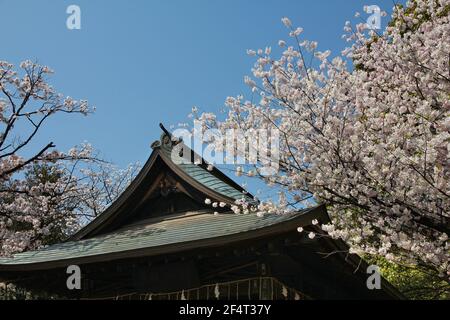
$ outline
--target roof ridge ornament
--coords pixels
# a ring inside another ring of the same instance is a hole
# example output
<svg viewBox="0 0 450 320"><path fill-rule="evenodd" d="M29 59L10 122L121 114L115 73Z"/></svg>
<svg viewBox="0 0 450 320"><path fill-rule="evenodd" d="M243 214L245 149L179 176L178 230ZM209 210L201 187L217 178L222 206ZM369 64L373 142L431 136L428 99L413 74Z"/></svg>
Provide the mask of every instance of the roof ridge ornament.
<svg viewBox="0 0 450 320"><path fill-rule="evenodd" d="M160 140L156 140L151 144L151 148L154 149L159 147L163 147L170 150L171 148L181 142L182 142L182 139L177 137L173 136L171 132L166 129L162 123L159 124L159 125L163 132L161 135Z"/></svg>

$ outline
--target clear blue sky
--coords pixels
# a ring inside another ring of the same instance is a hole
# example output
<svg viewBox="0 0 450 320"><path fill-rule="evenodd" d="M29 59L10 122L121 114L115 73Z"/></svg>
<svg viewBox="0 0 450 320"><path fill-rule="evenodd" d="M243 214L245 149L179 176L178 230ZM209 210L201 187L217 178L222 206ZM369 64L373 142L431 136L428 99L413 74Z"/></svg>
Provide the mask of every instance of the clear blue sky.
<svg viewBox="0 0 450 320"><path fill-rule="evenodd" d="M242 78L249 73L254 60L246 55L246 49L277 45L278 39L287 39L287 32L280 20L284 15L290 17L294 25L304 27L304 38L319 41L319 49L330 49L336 54L347 45L341 39L344 21L355 21L354 12L360 11L364 20L363 6L375 4L390 13L393 5L393 0L373 0L369 2L353 0L338 1L334 0L297 1L291 0L197 0L107 1L93 0L51 1L0 0L0 27L1 33L0 58L16 64L25 59L37 60L55 70L51 83L61 92L76 98L87 98L97 109L96 113L87 117L77 116L65 116L54 119L36 139L40 143L54 141L59 149L64 150L85 140L102 152L103 157L121 166L137 161L144 163L151 151L149 145L161 135L158 123L162 122L168 126L187 121L187 115L195 104L203 110L218 111L227 96L248 92ZM68 30L66 26L66 9L71 3L81 6L82 30ZM382 19L384 27L389 18Z"/></svg>

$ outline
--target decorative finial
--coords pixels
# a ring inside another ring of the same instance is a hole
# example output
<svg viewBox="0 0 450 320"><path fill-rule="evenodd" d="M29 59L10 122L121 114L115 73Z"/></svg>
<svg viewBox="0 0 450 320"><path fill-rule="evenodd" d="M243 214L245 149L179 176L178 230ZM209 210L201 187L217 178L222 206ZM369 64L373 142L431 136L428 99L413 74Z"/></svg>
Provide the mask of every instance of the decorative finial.
<svg viewBox="0 0 450 320"><path fill-rule="evenodd" d="M162 123L159 123L160 128L162 129L165 134L171 138L172 136L172 134L166 129Z"/></svg>
<svg viewBox="0 0 450 320"><path fill-rule="evenodd" d="M182 138L174 138L174 137L171 132L170 132L166 129L162 123L159 124L159 125L163 132L161 135L160 140L154 141L150 146L154 149L160 147L171 148L181 142L182 142Z"/></svg>

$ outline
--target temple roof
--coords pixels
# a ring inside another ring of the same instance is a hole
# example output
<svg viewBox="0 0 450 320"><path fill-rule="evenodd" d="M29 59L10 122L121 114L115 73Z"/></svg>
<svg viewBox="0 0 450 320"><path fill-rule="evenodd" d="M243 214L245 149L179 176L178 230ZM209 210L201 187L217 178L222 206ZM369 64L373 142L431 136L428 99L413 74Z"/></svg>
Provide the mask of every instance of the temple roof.
<svg viewBox="0 0 450 320"><path fill-rule="evenodd" d="M299 211L295 213L282 215L272 214L259 217L254 213L248 214L234 214L230 209L237 199L245 198L249 203L258 203L249 193L215 167L208 167L208 163L179 141L175 141L169 132L162 127L164 132L159 141L155 141L152 145L153 150L147 162L127 189L101 214L64 243L55 244L39 250L15 254L12 258L0 258L0 270L31 270L58 266L74 262L78 263L103 261L117 258L170 253L184 249L206 246L216 243L229 243L279 231L294 230L298 227L310 224L312 219L320 218L323 222L328 219L324 206ZM176 146L184 146L184 151L196 156L197 162L181 162L175 161L172 152ZM181 202L181 210L170 212L152 204L159 201L163 204ZM212 208L204 203L206 198L225 203L225 207ZM170 199L170 192L180 197ZM188 210L188 206L194 206L196 210ZM213 210L221 212L214 215Z"/></svg>
<svg viewBox="0 0 450 320"><path fill-rule="evenodd" d="M139 206L145 201L152 201L150 193L157 193L158 183L168 177L161 177L161 173L169 175L171 187L181 191L198 204L203 205L206 198L210 199L215 202L222 202L226 204L228 209L239 199L245 198L248 203L257 203L252 195L214 166L208 168L208 163L200 156L196 154L181 141L175 141L169 132L161 125L164 132L159 141L155 141L152 145L153 151L146 163L138 174L121 196L109 206L106 210L90 223L74 235L70 240L79 240L89 238L111 230L111 226L121 225L134 211L143 210ZM186 153L193 154L190 160L199 159L198 163L190 162L176 162L172 157L172 152L176 146L178 151L182 148Z"/></svg>
<svg viewBox="0 0 450 320"><path fill-rule="evenodd" d="M194 248L206 247L219 244L229 244L235 241L241 241L263 235L275 234L287 231L295 231L297 227L310 225L312 219L328 219L324 206L303 210L296 213L279 215L271 214L259 217L255 214L221 214L215 215L210 212L191 212L151 219L134 224L113 232L84 240L73 241L57 244L35 251L31 251L17 254L12 258L6 258L0 259L0 270L35 270L47 268L50 263L53 268L59 265L65 266L71 263L95 262L108 261L112 259L147 256L177 252Z"/></svg>
<svg viewBox="0 0 450 320"><path fill-rule="evenodd" d="M234 214L229 208L242 198L252 204L258 204L253 196L215 167L210 167L206 161L184 145L182 141L174 139L169 132L162 127L164 132L160 140L152 144L153 150L148 160L136 177L116 201L95 219L66 241L36 250L16 254L8 258L0 258L0 279L9 279L14 274L42 271L66 267L71 264L84 264L108 262L116 260L168 255L202 249L241 245L241 242L285 235L296 231L298 227L304 227L315 232L323 232L316 226L310 224L315 219L326 224L329 220L325 205L310 208L287 214L266 214L260 217L254 213L242 214ZM342 241L325 237L320 240L321 244L339 252L348 252L348 246ZM365 263L357 255L346 255L343 261L359 270ZM196 156L199 162L178 162L173 151ZM394 297L402 297L392 286L383 280L383 288ZM226 205L213 208L205 203L206 197L214 202L222 202ZM179 152L180 145L183 151Z"/></svg>

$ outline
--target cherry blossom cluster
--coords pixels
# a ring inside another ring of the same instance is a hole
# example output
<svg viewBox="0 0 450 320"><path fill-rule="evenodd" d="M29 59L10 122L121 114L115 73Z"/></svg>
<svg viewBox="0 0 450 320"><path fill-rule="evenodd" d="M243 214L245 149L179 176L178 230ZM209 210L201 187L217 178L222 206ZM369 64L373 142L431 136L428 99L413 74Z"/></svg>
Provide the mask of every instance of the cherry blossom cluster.
<svg viewBox="0 0 450 320"><path fill-rule="evenodd" d="M257 60L252 70L253 76L243 79L252 92L250 101L242 96L226 98L227 112L223 120L211 113L196 117L208 128L226 129L275 128L280 131L280 171L275 175L266 177L258 174L258 167L252 169L252 175L263 179L267 184L282 189L279 201L261 202L260 211L282 214L312 203L327 203L332 222L321 227L330 237L342 239L350 245L351 252L377 255L401 263L419 265L437 272L444 279L450 279L449 249L450 208L450 47L449 0L425 1L409 1L406 7L395 6L391 23L381 35L370 29L363 23L353 26L349 22L344 25L345 38L351 45L338 56L333 57L330 51L319 51L317 42L301 39L302 28L294 28L288 17L281 20L289 30L290 41L279 40L278 55L270 48L247 51Z"/></svg>
<svg viewBox="0 0 450 320"><path fill-rule="evenodd" d="M84 144L74 147L65 153L55 149L55 145L51 142L43 146L38 146L33 139L50 117L56 114L88 114L94 110L85 100L76 100L56 92L46 79L54 72L49 68L30 61L21 62L17 72L13 65L5 61L0 61L0 255L8 255L62 240L80 227L84 223L102 211L106 205L113 201L130 181L136 170L134 166L122 171L112 167L97 159L90 145Z"/></svg>

